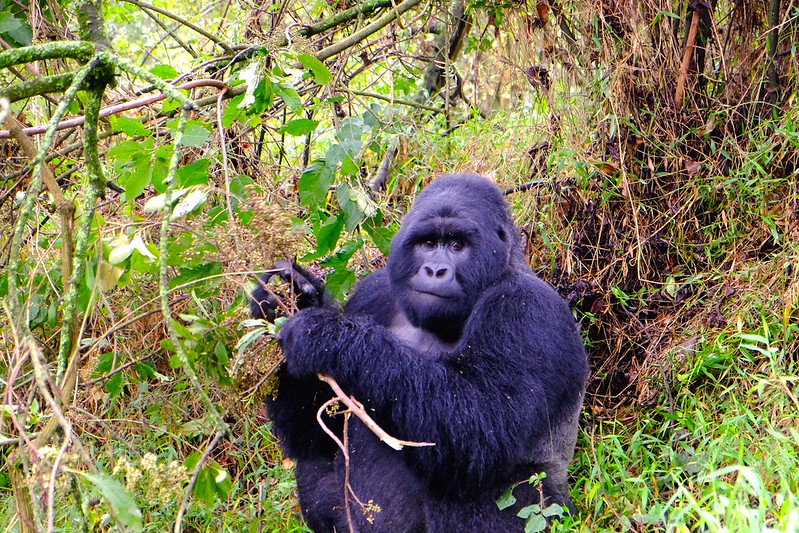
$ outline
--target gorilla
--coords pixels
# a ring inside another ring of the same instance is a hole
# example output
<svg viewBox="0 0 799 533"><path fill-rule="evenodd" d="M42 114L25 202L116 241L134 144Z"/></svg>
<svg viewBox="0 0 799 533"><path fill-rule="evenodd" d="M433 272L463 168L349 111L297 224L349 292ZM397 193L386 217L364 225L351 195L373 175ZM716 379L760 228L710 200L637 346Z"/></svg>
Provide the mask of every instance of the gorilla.
<svg viewBox="0 0 799 533"><path fill-rule="evenodd" d="M572 458L589 367L577 325L566 303L550 286L535 276L524 260L519 236L501 190L481 176L459 174L440 176L420 193L393 239L387 265L358 282L342 313L332 302L318 279L296 265L283 264L281 277L292 280L303 308L284 323L277 337L285 356L275 396L266 402L273 429L286 455L294 459L300 506L307 524L316 531L413 532L524 531L524 520L515 515L524 505L555 503L574 510L567 489L567 467ZM316 419L318 408L335 395L317 374L333 378L347 394L359 401L378 425L396 438L435 445L392 450L354 416L345 427L337 415L324 422L348 445L348 469L341 449L321 428ZM261 285L253 294L251 306L254 316L274 319L276 302ZM516 504L501 511L496 501L513 486ZM541 486L527 484L532 475L545 473Z"/></svg>

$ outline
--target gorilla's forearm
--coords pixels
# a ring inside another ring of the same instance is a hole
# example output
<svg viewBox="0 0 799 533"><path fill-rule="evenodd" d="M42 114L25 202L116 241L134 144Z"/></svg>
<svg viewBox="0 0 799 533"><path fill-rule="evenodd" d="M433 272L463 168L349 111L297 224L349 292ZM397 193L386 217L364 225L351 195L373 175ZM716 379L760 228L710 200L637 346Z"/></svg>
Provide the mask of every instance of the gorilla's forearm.
<svg viewBox="0 0 799 533"><path fill-rule="evenodd" d="M436 482L458 490L469 487L484 487L509 475L512 469L527 460L529 444L535 433L549 427L553 423L546 408L547 402L540 392L546 389L538 383L529 368L521 372L517 348L475 339L460 355L438 359L418 352L404 345L387 329L364 317L349 317L318 310L306 310L294 316L282 341L290 372L299 375L321 373L336 379L345 391L389 419L390 427L383 427L400 439L435 442L434 448L409 450L405 452L419 467L419 471ZM387 422L378 418L379 425Z"/></svg>

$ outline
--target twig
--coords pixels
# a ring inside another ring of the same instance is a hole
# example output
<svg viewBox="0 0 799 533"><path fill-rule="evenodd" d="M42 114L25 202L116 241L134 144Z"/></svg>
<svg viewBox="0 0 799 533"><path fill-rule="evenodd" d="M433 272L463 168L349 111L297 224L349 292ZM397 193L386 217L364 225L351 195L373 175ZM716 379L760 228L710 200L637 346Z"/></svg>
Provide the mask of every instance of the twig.
<svg viewBox="0 0 799 533"><path fill-rule="evenodd" d="M174 20L200 34L207 38L219 46L228 54L234 54L233 49L221 39L200 27L170 12L158 7L140 2L137 0L122 0L135 5L143 9L154 11Z"/></svg>
<svg viewBox="0 0 799 533"><path fill-rule="evenodd" d="M192 491L202 467L216 446L224 435L226 430L219 429L216 434L214 439L205 451L192 472L189 483L185 491L175 519L174 533L180 533L182 529L182 518L185 513Z"/></svg>
<svg viewBox="0 0 799 533"><path fill-rule="evenodd" d="M348 421L349 413L344 414L345 418L343 434L344 442L331 430L327 426L322 419L321 415L325 411L332 405L341 400L339 397L334 397L325 402L318 410L316 415L317 421L322 429L337 445L342 452L344 461L344 471L345 477L343 491L345 514L347 521L349 533L354 533L354 528L351 515L351 510L349 502L350 486L349 480L350 470L350 459L348 449Z"/></svg>
<svg viewBox="0 0 799 533"><path fill-rule="evenodd" d="M178 334L171 311L168 298L169 291L168 284L169 235L170 219L174 208L172 200L177 181L176 177L178 165L181 155L181 146L186 125L187 125L192 104L184 104L180 117L178 126L174 134L174 147L166 177L164 181L167 185L164 195L164 201L165 207L161 224L159 252L159 293L161 300L161 308L169 338L172 342L178 358L185 373L205 408L211 415L216 425L217 431L226 434L229 430L228 426L209 397L199 380L194 370Z"/></svg>
<svg viewBox="0 0 799 533"><path fill-rule="evenodd" d="M104 108L100 111L100 118L102 118L128 110L141 107L152 104L165 99L170 96L162 93L122 103ZM207 79L201 79L188 82L174 88L184 90L207 86L222 89L224 93L228 86L223 82L219 80ZM75 118L60 122L56 125L56 129L60 130L85 124L85 116L80 116ZM27 135L38 135L46 131L46 126L36 126L34 127L24 128L20 131ZM0 130L0 138L7 138L11 136L10 132L6 130ZM212 101L216 101L219 96L214 96ZM225 95L225 100L229 97Z"/></svg>
<svg viewBox="0 0 799 533"><path fill-rule="evenodd" d="M689 31L685 46L675 92L675 105L678 109L682 107L689 67L695 44L700 18L700 14L698 10L693 10L691 22Z"/></svg>
<svg viewBox="0 0 799 533"><path fill-rule="evenodd" d="M435 446L435 443L427 442L419 442L400 440L390 435L375 422L358 403L355 399L348 396L334 379L318 373L318 378L329 385L336 395L336 398L346 405L351 412L357 417L383 442L392 448L399 451L404 447L420 447Z"/></svg>
<svg viewBox="0 0 799 533"><path fill-rule="evenodd" d="M348 37L323 49L316 54L316 58L322 61L331 57L356 44L386 26L398 17L419 4L423 0L407 0L370 24L352 34ZM128 1L136 1L134 0L125 0Z"/></svg>

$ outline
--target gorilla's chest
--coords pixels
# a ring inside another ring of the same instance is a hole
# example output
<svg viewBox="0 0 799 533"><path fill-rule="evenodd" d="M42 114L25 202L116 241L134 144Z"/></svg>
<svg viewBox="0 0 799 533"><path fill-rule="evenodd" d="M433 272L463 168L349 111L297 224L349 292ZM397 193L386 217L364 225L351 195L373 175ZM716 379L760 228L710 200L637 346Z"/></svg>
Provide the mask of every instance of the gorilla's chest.
<svg viewBox="0 0 799 533"><path fill-rule="evenodd" d="M448 352L454 350L456 342L449 343L444 341L428 331L417 327L410 323L405 314L401 312L397 312L394 316L388 329L404 344L421 352L427 354L437 354L443 352Z"/></svg>

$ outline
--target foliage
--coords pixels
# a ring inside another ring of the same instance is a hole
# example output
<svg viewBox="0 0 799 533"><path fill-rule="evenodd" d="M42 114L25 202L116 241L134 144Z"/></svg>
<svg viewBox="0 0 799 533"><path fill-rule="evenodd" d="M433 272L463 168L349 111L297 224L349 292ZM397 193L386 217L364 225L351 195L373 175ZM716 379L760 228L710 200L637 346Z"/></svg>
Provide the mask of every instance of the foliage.
<svg viewBox="0 0 799 533"><path fill-rule="evenodd" d="M572 488L581 515L554 523L553 529L619 530L794 530L797 526L796 391L799 195L797 190L796 7L782 2L466 2L286 2L197 6L180 2L62 3L0 2L0 280L3 389L0 484L4 508L17 507L17 516L0 516L0 529L34 530L125 527L135 530L301 531L289 469L264 425L260 399L272 389L268 376L279 363L271 329L247 319L244 303L250 278L280 258L294 257L323 273L337 298L344 299L359 276L381 266L408 199L436 173L462 170L486 173L504 186L527 240L530 263L572 304L591 350L593 372ZM527 530L539 530L549 508L528 509ZM151 491L167 470L176 482L155 499Z"/></svg>

